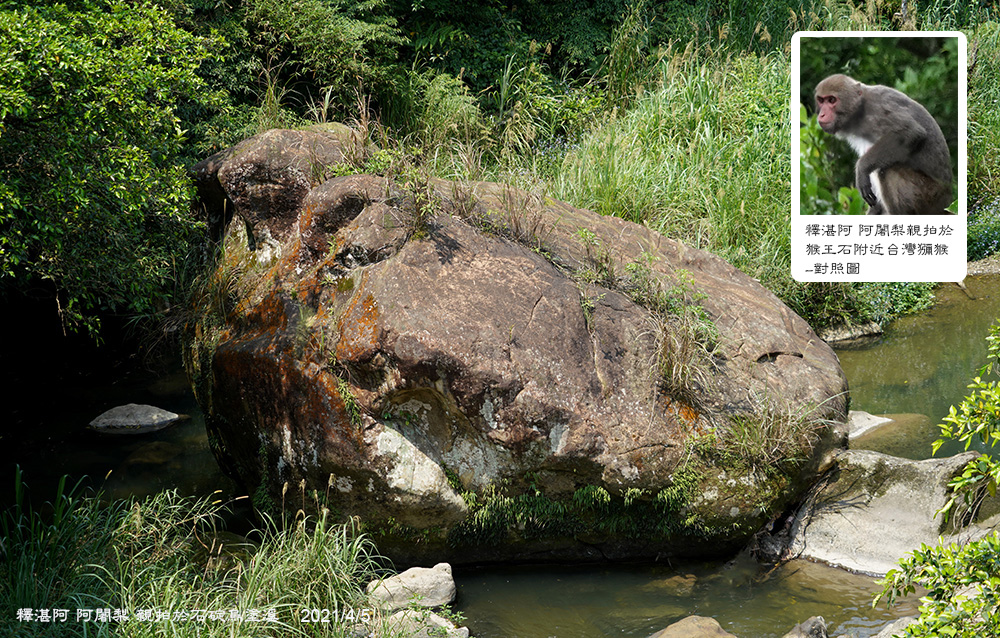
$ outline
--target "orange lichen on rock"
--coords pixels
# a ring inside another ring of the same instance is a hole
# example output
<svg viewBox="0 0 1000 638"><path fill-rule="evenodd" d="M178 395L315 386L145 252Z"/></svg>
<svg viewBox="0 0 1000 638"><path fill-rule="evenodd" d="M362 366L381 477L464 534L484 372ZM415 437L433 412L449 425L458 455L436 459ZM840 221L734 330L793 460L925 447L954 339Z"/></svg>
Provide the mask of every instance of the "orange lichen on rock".
<svg viewBox="0 0 1000 638"><path fill-rule="evenodd" d="M707 422L699 411L689 404L676 398L669 400L665 408L667 413L672 420L677 423L680 429L687 432L690 436L704 436L709 431Z"/></svg>
<svg viewBox="0 0 1000 638"><path fill-rule="evenodd" d="M337 345L336 354L338 360L358 362L365 361L371 358L378 350L380 338L380 313L378 304L373 295L364 291L363 284L351 300L347 308L341 317L339 324L340 338Z"/></svg>

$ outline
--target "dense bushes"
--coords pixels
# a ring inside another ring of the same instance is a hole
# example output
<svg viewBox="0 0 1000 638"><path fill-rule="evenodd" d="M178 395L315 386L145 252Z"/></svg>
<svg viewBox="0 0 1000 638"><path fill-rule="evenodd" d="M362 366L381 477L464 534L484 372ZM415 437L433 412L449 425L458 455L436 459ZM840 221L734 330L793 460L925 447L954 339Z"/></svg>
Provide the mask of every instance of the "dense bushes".
<svg viewBox="0 0 1000 638"><path fill-rule="evenodd" d="M0 284L24 288L41 286L56 298L65 325L95 327L98 312L150 313L164 304L172 283L180 279L180 263L196 234L197 224L189 217L190 183L177 160L184 140L177 112L178 103L210 100L209 91L195 71L207 54L206 41L176 27L170 15L152 5L110 0L88 0L65 5L29 7L19 3L0 4L0 232Z"/></svg>

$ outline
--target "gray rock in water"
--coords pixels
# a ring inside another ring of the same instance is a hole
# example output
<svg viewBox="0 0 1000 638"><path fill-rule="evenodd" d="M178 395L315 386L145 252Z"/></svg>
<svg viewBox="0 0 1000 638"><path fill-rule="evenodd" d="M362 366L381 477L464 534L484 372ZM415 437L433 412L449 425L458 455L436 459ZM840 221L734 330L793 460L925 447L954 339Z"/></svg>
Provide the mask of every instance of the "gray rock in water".
<svg viewBox="0 0 1000 638"><path fill-rule="evenodd" d="M867 412L851 410L848 417L848 426L849 439L852 443L859 437L876 429L884 425L891 424L893 420L884 416L879 416L873 415Z"/></svg>
<svg viewBox="0 0 1000 638"><path fill-rule="evenodd" d="M899 559L922 544L936 545L942 535L950 531L936 514L949 499L947 484L978 452L967 452L953 457L915 461L863 450L846 450L837 455L838 468L827 483L817 486L796 518L792 527L791 553L863 573L882 575L894 567Z"/></svg>
<svg viewBox="0 0 1000 638"><path fill-rule="evenodd" d="M886 626L877 634L872 638L891 638L896 635L901 634L902 631L911 624L917 621L917 618L911 616L902 618Z"/></svg>
<svg viewBox="0 0 1000 638"><path fill-rule="evenodd" d="M650 636L650 638L737 638L733 634L726 632L716 620L712 618L697 616L689 616Z"/></svg>
<svg viewBox="0 0 1000 638"><path fill-rule="evenodd" d="M782 638L828 638L828 635L825 620L820 616L814 616L797 625Z"/></svg>
<svg viewBox="0 0 1000 638"><path fill-rule="evenodd" d="M368 585L367 590L373 603L386 607L390 612L413 605L429 608L442 606L452 602L456 594L456 587L452 574L451 566L447 563L440 563L431 568L414 567L392 577L379 581L373 581Z"/></svg>
<svg viewBox="0 0 1000 638"><path fill-rule="evenodd" d="M136 434L153 432L161 430L189 417L158 408L154 406L130 403L126 405L115 407L103 413L90 422L89 428L100 432L120 434Z"/></svg>

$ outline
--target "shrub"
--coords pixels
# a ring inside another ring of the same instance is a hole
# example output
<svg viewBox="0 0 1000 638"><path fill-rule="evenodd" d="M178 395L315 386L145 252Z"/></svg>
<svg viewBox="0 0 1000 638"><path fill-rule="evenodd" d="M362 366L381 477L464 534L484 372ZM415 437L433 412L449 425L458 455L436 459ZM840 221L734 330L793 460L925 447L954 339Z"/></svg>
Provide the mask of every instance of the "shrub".
<svg viewBox="0 0 1000 638"><path fill-rule="evenodd" d="M968 260L972 261L983 258L1000 252L1000 199L979 207L970 212L968 222Z"/></svg>
<svg viewBox="0 0 1000 638"><path fill-rule="evenodd" d="M190 181L177 161L184 139L176 112L180 101L207 102L213 97L195 71L206 55L206 42L175 27L169 15L150 3L127 3L120 0L89 0L68 5L34 6L11 2L0 4L0 169L4 177L0 192L0 286L25 290L40 287L55 296L64 325L73 328L84 326L96 332L99 312L151 313L171 303L172 284L181 271L198 227L189 215Z"/></svg>

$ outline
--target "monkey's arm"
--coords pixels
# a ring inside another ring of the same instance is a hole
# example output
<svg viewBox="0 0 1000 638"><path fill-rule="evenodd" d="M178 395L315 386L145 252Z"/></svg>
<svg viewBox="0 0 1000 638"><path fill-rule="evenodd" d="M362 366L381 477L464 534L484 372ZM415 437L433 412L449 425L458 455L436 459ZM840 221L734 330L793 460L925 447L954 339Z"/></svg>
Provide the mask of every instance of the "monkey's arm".
<svg viewBox="0 0 1000 638"><path fill-rule="evenodd" d="M873 189L871 178L872 173L894 165L910 165L910 160L927 139L928 132L912 118L908 119L899 125L883 130L879 138L859 159L856 165L856 185L866 202L872 207L876 204L877 198Z"/></svg>

